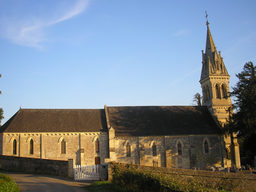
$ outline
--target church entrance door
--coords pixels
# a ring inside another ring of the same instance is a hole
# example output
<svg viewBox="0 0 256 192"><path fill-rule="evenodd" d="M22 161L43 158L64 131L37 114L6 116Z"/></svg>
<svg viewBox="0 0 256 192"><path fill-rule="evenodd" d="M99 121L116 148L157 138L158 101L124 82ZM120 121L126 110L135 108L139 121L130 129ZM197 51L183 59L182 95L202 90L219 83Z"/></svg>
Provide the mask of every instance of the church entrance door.
<svg viewBox="0 0 256 192"><path fill-rule="evenodd" d="M100 161L100 157L95 157L95 165L101 164Z"/></svg>

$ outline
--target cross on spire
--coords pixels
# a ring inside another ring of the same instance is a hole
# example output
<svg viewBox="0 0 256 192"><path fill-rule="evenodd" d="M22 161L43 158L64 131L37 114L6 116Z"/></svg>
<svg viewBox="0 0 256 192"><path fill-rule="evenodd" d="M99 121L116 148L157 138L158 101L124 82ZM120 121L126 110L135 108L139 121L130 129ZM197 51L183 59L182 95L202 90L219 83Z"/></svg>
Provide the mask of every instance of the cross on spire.
<svg viewBox="0 0 256 192"><path fill-rule="evenodd" d="M206 25L210 24L209 23L208 20L208 16L207 11L205 11L206 17L205 15L206 19Z"/></svg>

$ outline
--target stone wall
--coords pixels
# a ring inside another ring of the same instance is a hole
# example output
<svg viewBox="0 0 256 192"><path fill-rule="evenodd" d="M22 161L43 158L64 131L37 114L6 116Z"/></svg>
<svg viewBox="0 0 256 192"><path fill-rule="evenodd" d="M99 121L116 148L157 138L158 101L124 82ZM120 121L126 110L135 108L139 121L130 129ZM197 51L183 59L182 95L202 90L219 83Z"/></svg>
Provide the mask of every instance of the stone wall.
<svg viewBox="0 0 256 192"><path fill-rule="evenodd" d="M66 161L52 160L47 160L30 158L18 157L0 155L0 160L1 170L7 171L22 172L27 173L44 174L60 176L65 177L73 178L73 160Z"/></svg>
<svg viewBox="0 0 256 192"><path fill-rule="evenodd" d="M35 158L57 160L64 160L73 159L75 165L95 165L95 157L100 157L100 163L104 163L104 159L108 157L108 138L107 133L71 133L60 133L54 132L56 133L3 133L3 141L1 142L3 151L2 155L21 157ZM61 143L63 139L66 143L66 153L64 154L61 153ZM100 147L99 153L96 153L95 146L95 142L97 138L99 139ZM17 154L13 154L13 142L14 138L17 142ZM33 154L30 154L30 142L31 138L33 141ZM1 136L0 140L1 141Z"/></svg>
<svg viewBox="0 0 256 192"><path fill-rule="evenodd" d="M224 166L223 159L225 156L225 151L223 138L219 135L185 135L183 136L168 136L134 137L121 137L115 139L115 146L116 158L111 160L118 162L123 163L143 165L147 166L162 167L179 168L183 168L188 169L194 167L202 169L209 166L215 166L220 167ZM128 143L131 147L131 156L129 157L126 156L126 147ZM204 153L204 143L205 139L208 143L209 147L209 153ZM156 156L153 155L152 148L154 142L156 146ZM178 142L182 146L180 155L178 153Z"/></svg>

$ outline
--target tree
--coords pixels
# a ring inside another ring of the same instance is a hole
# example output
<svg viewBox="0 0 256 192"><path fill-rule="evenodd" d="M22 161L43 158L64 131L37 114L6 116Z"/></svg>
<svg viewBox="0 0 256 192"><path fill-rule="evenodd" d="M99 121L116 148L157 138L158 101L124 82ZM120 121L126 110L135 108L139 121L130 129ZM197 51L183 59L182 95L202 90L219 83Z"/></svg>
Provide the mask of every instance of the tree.
<svg viewBox="0 0 256 192"><path fill-rule="evenodd" d="M233 113L231 113L230 118L227 125L225 126L225 130L230 133L234 132L237 133L238 139L240 146L242 163L244 158L252 160L256 154L255 140L256 138L256 66L254 66L252 62L246 62L241 73L236 74L239 80L235 86L236 87L232 87L233 91L230 94L231 97L235 97L233 105Z"/></svg>
<svg viewBox="0 0 256 192"><path fill-rule="evenodd" d="M193 100L191 101L196 102L197 106L201 106L201 102L202 98L200 94L198 93L197 92L194 96Z"/></svg>
<svg viewBox="0 0 256 192"><path fill-rule="evenodd" d="M239 80L235 87L232 87L233 91L230 93L231 97L235 97L233 107L234 112L231 117L230 125L228 127L230 132L237 132L239 136L248 136L252 134L256 134L256 66L254 66L252 62L247 62L244 66L243 71L240 73L236 74Z"/></svg>
<svg viewBox="0 0 256 192"><path fill-rule="evenodd" d="M0 108L0 127L1 125L1 121L4 117L3 114L3 110L4 109Z"/></svg>

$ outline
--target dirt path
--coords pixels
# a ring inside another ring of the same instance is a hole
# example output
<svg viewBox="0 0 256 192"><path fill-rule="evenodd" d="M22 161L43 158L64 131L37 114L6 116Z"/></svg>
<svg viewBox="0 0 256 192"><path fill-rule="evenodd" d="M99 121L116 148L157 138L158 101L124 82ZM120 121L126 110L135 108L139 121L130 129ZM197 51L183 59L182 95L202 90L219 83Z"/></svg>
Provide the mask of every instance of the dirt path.
<svg viewBox="0 0 256 192"><path fill-rule="evenodd" d="M0 172L6 174L14 179L17 184L22 192L30 192L34 191L39 192L87 192L83 187L87 186L94 182L95 181L75 181L61 178L52 176L49 176L37 174L16 173L8 172Z"/></svg>

